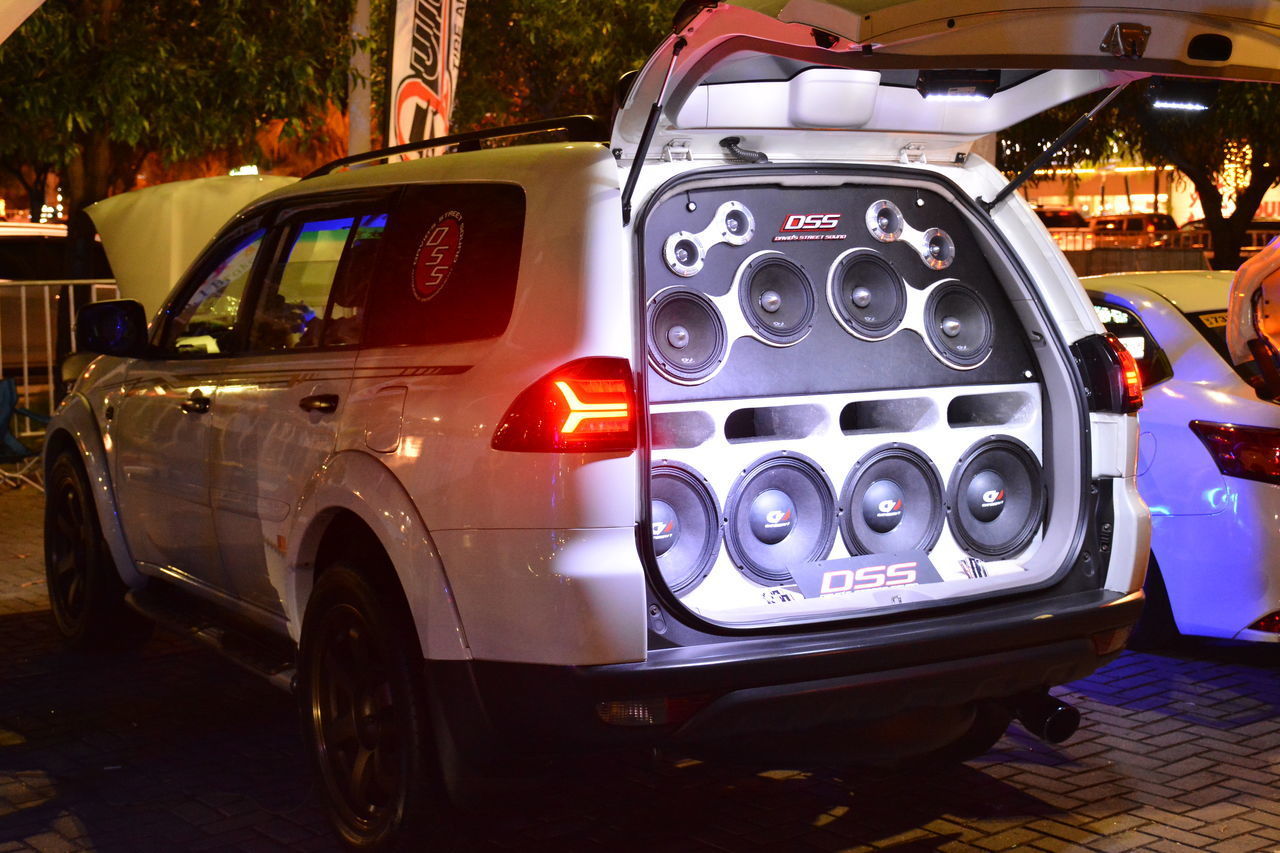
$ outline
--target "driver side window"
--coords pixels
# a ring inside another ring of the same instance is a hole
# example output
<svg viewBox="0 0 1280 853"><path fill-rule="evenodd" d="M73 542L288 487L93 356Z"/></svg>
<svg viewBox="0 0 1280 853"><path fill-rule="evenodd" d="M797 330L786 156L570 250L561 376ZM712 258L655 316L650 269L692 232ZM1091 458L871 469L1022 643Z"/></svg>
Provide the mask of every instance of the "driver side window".
<svg viewBox="0 0 1280 853"><path fill-rule="evenodd" d="M241 338L238 322L240 311L266 231L261 227L251 229L228 241L215 253L213 262L207 266L185 301L174 309L161 348L169 354L178 356L225 354L237 350Z"/></svg>

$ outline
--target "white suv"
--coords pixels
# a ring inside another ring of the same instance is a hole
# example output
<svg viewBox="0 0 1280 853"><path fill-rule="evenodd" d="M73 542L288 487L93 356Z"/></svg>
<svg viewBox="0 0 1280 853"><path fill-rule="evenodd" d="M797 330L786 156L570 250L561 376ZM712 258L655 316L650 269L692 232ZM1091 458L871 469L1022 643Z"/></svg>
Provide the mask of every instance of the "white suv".
<svg viewBox="0 0 1280 853"><path fill-rule="evenodd" d="M1047 688L1088 674L1120 650L1141 606L1149 516L1134 487L1138 382L1045 230L1016 194L989 205L1007 182L969 149L972 139L1062 99L1185 61L1165 35L1187 25L1164 13L1074 12L1093 45L1123 24L1118 49L1080 62L1113 70L939 74L976 37L1016 59L1025 22L1065 15L1051 6L934 22L917 3L862 17L818 0L785 4L778 17L733 4L692 4L634 83L611 130L584 118L556 124L570 141L472 151L487 137L549 126L458 136L448 156L373 166L356 157L250 205L210 245L148 328L136 302L90 306L80 315L80 340L99 353L61 409L48 437L48 559L53 610L64 633L85 645L137 638L136 611L187 630L297 691L330 814L347 844L379 849L432 830L444 786L504 770L517 755L614 744L651 744L791 761L891 760L922 754L961 756L989 747L1014 715L1052 740L1071 734L1075 712L1048 699ZM1159 32L1145 58L1133 44L1131 14ZM926 93L989 90L986 102L922 100Z"/></svg>

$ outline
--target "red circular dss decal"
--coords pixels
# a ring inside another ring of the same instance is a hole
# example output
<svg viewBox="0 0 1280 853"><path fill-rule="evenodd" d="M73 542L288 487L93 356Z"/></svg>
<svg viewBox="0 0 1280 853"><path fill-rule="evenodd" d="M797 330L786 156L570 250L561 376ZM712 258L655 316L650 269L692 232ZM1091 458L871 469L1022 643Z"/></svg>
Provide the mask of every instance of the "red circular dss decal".
<svg viewBox="0 0 1280 853"><path fill-rule="evenodd" d="M457 211L449 211L440 217L423 238L415 258L413 272L413 291L416 298L425 301L432 299L443 289L459 259L462 247L463 228L462 215Z"/></svg>

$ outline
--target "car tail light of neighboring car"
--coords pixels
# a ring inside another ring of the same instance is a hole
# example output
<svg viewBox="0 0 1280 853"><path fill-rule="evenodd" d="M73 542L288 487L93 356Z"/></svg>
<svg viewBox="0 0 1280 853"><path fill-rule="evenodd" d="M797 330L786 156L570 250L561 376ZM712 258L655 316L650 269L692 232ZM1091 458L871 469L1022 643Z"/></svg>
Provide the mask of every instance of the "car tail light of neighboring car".
<svg viewBox="0 0 1280 853"><path fill-rule="evenodd" d="M1193 420L1188 425L1209 451L1222 474L1245 479L1280 485L1280 429L1219 423Z"/></svg>
<svg viewBox="0 0 1280 853"><path fill-rule="evenodd" d="M1250 630L1254 630L1280 634L1280 610L1269 614L1257 620L1247 627Z"/></svg>
<svg viewBox="0 0 1280 853"><path fill-rule="evenodd" d="M1087 336L1071 346L1089 396L1090 411L1104 411L1126 414L1137 412L1143 405L1142 377L1135 358L1114 334Z"/></svg>
<svg viewBox="0 0 1280 853"><path fill-rule="evenodd" d="M521 452L629 452L637 447L637 426L633 374L628 360L608 357L591 357L570 362L550 372L522 392L511 405L495 430L491 444L494 449Z"/></svg>

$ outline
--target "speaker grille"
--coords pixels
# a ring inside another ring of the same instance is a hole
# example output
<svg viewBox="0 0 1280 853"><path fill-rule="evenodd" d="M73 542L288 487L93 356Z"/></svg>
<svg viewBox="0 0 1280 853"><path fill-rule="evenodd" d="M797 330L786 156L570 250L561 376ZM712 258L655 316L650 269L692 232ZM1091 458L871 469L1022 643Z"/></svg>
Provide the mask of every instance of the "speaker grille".
<svg viewBox="0 0 1280 853"><path fill-rule="evenodd" d="M987 439L971 447L957 464L948 487L949 517L953 535L966 551L985 558L1000 559L1016 555L1030 543L1042 521L1045 503L1041 466L1030 449L1015 439L1006 436Z"/></svg>
<svg viewBox="0 0 1280 853"><path fill-rule="evenodd" d="M915 550L931 550L938 540L945 516L942 480L935 467L921 451L908 445L890 444L873 450L858 461L849 473L841 493L841 531L846 545L852 554L868 554Z"/></svg>
<svg viewBox="0 0 1280 853"><path fill-rule="evenodd" d="M723 319L713 303L703 293L683 288L665 290L655 297L649 307L647 343L651 363L661 373L676 382L692 383L704 380L718 369L726 355L727 335Z"/></svg>
<svg viewBox="0 0 1280 853"><path fill-rule="evenodd" d="M764 457L754 463L736 482L729 495L726 507L725 541L733 561L748 578L763 584L780 584L792 581L789 566L826 558L833 546L836 531L834 494L828 478L815 463L798 454L786 452Z"/></svg>
<svg viewBox="0 0 1280 853"><path fill-rule="evenodd" d="M906 285L888 261L872 251L853 251L838 261L833 270L829 285L829 296L835 315L844 327L857 336L872 339L880 339L894 332L905 314L907 303Z"/></svg>
<svg viewBox="0 0 1280 853"><path fill-rule="evenodd" d="M719 504L707 481L694 469L679 463L665 461L652 467L650 491L651 505L651 533L654 550L663 579L674 594L682 594L697 585L711 571L719 549L720 525Z"/></svg>
<svg viewBox="0 0 1280 853"><path fill-rule="evenodd" d="M947 363L964 368L978 366L989 356L992 346L992 320L986 305L980 296L962 284L953 281L939 286L930 293L925 310L925 325L928 338L934 349Z"/></svg>
<svg viewBox="0 0 1280 853"><path fill-rule="evenodd" d="M803 269L797 264L780 255L769 254L749 262L743 272L739 286L739 298L745 318L755 333L768 342L781 345L796 343L804 337L812 327L815 308L815 300L813 287Z"/></svg>

